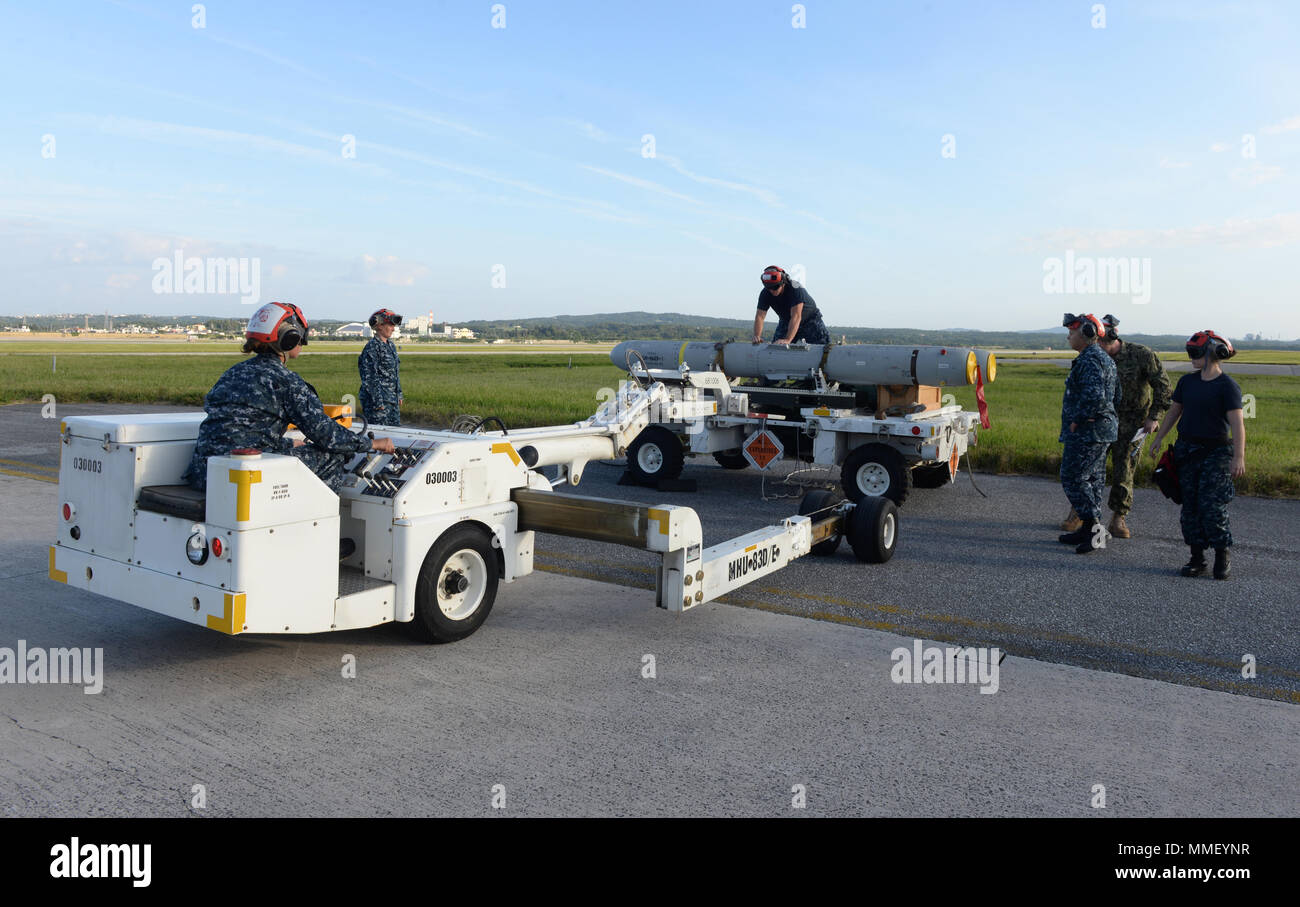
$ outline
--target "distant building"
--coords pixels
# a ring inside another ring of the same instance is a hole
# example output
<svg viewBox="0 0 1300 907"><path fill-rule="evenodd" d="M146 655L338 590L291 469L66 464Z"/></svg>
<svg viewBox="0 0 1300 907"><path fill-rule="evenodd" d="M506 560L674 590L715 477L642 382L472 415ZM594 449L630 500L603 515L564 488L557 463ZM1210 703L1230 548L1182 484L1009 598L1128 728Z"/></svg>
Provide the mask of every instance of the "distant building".
<svg viewBox="0 0 1300 907"><path fill-rule="evenodd" d="M335 336L348 337L358 337L369 338L373 333L371 329L367 324L360 322L352 322L338 327L334 332Z"/></svg>

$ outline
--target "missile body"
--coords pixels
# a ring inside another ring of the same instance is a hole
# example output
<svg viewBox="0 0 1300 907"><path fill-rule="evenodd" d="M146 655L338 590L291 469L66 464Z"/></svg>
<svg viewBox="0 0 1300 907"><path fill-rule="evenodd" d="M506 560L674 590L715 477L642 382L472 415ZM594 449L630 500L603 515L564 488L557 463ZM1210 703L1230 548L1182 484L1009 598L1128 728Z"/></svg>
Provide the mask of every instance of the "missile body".
<svg viewBox="0 0 1300 907"><path fill-rule="evenodd" d="M996 374L996 358L988 351L957 347L864 344L802 345L783 346L739 342L719 343L704 341L633 341L620 342L610 353L611 361L623 368L629 367L629 353L633 364L639 365L638 354L649 369L676 369L684 362L692 371L719 369L729 377L764 378L778 380L809 378L820 368L827 380L852 385L916 385L939 386L976 384L978 372L988 384Z"/></svg>

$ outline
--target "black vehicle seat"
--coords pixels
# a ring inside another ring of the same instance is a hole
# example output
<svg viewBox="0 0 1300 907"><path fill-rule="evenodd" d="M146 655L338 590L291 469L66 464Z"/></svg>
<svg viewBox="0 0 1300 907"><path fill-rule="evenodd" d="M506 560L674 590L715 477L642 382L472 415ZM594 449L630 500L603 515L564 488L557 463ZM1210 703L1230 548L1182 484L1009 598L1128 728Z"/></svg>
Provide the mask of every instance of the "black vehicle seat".
<svg viewBox="0 0 1300 907"><path fill-rule="evenodd" d="M206 518L206 492L196 490L187 485L142 486L137 504L139 509L165 514L194 522L204 522Z"/></svg>

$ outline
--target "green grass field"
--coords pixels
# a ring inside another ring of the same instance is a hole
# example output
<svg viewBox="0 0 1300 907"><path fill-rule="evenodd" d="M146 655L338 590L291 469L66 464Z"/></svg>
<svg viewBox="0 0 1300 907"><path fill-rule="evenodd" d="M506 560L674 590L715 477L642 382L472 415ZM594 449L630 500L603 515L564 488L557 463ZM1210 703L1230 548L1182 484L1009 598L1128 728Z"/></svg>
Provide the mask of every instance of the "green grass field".
<svg viewBox="0 0 1300 907"><path fill-rule="evenodd" d="M1300 351L1280 350L1249 350L1238 352L1229 363L1229 367L1234 363L1293 365L1300 365ZM1050 351L1019 351L997 352L998 361L1046 359L1071 359L1076 355L1073 350L1066 348L1060 350ZM1187 361L1186 351L1178 351L1158 351L1159 357L1164 361Z"/></svg>
<svg viewBox="0 0 1300 907"><path fill-rule="evenodd" d="M1060 366L1008 360L999 370L996 382L986 388L992 428L979 434L979 444L972 456L973 468L990 472L1057 475L1060 463L1060 406L1067 370ZM1233 375L1244 395L1254 395L1255 416L1245 420L1247 475L1235 483L1239 493L1300 498L1300 460L1293 445L1300 413L1300 377L1252 375ZM965 408L975 408L974 388L947 388ZM1139 483L1150 486L1153 461L1144 455L1137 474ZM1179 374L1170 375L1175 384Z"/></svg>
<svg viewBox="0 0 1300 907"><path fill-rule="evenodd" d="M596 409L598 390L615 386L624 374L602 354L553 354L403 356L402 371L405 396L404 417L407 422L445 426L458 414L497 415L510 427L566 423L587 417ZM177 403L200 408L205 393L224 370L243 357L239 354L191 356L183 352L138 356L82 354L59 357L55 372L48 354L10 352L0 357L0 403L32 402L52 393L58 402ZM982 432L971 461L978 471L1056 476L1060 462L1059 411L1066 371L1060 366L1008 360L986 392L993 427ZM1240 493L1300 498L1300 461L1293 442L1300 419L1300 377L1235 375L1245 394L1255 395L1255 417L1247 419L1247 476L1236 483ZM316 355L310 350L293 364L328 403L358 391L355 359L350 356ZM963 406L974 409L974 388L949 388ZM1138 473L1139 483L1150 484L1151 460L1144 458Z"/></svg>

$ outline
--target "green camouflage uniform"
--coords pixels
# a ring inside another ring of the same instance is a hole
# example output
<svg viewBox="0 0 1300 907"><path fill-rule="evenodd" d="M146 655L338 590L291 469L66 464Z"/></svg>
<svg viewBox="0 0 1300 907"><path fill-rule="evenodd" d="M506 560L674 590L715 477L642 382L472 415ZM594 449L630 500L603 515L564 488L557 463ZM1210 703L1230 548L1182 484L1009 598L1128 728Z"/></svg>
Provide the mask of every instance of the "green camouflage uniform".
<svg viewBox="0 0 1300 907"><path fill-rule="evenodd" d="M1172 388L1163 365L1154 351L1143 345L1123 341L1114 358L1122 394L1121 402L1117 409L1119 424L1118 438L1110 447L1112 466L1112 486L1108 502L1110 510L1116 515L1126 516L1132 508L1135 460L1130 456L1130 441L1147 420L1159 422L1170 407Z"/></svg>

